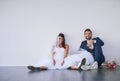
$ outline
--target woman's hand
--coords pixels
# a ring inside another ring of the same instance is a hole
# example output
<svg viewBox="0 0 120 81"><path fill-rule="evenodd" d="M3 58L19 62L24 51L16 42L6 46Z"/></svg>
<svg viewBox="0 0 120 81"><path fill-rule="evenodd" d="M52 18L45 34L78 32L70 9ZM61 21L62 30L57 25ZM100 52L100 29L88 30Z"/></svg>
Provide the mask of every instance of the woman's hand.
<svg viewBox="0 0 120 81"><path fill-rule="evenodd" d="M54 58L53 60L53 64L55 67L56 62Z"/></svg>
<svg viewBox="0 0 120 81"><path fill-rule="evenodd" d="M61 64L62 67L64 63L64 59Z"/></svg>

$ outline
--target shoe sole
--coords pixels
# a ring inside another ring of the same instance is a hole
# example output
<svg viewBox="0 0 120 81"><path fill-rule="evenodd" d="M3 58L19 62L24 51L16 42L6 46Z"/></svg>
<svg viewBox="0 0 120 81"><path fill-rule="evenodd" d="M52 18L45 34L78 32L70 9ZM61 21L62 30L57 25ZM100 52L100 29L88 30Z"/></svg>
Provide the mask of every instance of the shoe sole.
<svg viewBox="0 0 120 81"><path fill-rule="evenodd" d="M28 66L27 68L32 71L34 71L36 69L32 66Z"/></svg>
<svg viewBox="0 0 120 81"><path fill-rule="evenodd" d="M86 61L86 59L84 57L83 60L81 62L80 67L79 65L78 69L81 70L81 66L84 65L85 65Z"/></svg>

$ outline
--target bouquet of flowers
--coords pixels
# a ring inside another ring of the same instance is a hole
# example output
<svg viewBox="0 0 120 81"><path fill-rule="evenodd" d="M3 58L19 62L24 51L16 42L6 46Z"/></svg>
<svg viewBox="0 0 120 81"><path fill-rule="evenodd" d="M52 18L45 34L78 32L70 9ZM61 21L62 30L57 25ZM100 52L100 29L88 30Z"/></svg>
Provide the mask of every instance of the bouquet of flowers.
<svg viewBox="0 0 120 81"><path fill-rule="evenodd" d="M117 66L116 62L114 60L112 61L107 61L102 64L103 67L106 68L111 69L115 69Z"/></svg>

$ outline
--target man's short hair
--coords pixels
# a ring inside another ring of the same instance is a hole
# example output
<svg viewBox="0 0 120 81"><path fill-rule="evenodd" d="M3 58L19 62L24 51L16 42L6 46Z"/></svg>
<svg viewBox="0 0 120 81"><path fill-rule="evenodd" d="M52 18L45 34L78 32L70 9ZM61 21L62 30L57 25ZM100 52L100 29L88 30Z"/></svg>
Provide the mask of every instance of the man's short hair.
<svg viewBox="0 0 120 81"><path fill-rule="evenodd" d="M84 33L87 31L91 32L92 35L92 33L91 29L87 28L88 29L85 29Z"/></svg>

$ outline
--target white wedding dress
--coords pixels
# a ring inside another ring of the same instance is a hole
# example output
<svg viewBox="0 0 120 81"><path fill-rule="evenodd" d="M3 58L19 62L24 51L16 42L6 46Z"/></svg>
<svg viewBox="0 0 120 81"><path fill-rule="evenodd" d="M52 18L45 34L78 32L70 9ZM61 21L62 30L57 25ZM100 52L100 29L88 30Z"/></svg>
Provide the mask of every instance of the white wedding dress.
<svg viewBox="0 0 120 81"><path fill-rule="evenodd" d="M53 63L52 59L47 62L48 63L43 63L42 67L43 66L44 66L48 68L49 69L66 69L70 67L71 66L76 65L76 66L80 65L83 58L86 58L86 65L92 64L94 61L92 54L84 50L77 51L77 52L71 55L68 55L65 59L64 58L64 54L65 50L64 48L55 47L54 50L55 53L54 58L56 62L56 63L54 66ZM64 59L64 63L63 67L61 64L63 60Z"/></svg>
<svg viewBox="0 0 120 81"><path fill-rule="evenodd" d="M65 50L64 48L55 47L54 51L55 53L54 58L56 62L55 66L54 67L52 64L51 69L61 69L62 68L61 64L64 58L64 54Z"/></svg>
<svg viewBox="0 0 120 81"><path fill-rule="evenodd" d="M74 65L77 66L78 66L82 63L81 62L83 59L84 57L86 60L86 61L85 65L89 65L93 63L94 61L93 55L85 50L81 49L79 50L81 51L77 51L77 52L73 54L68 56L69 57L66 57L64 61L65 61L65 62L62 68L64 69Z"/></svg>

